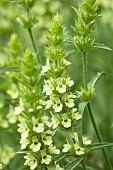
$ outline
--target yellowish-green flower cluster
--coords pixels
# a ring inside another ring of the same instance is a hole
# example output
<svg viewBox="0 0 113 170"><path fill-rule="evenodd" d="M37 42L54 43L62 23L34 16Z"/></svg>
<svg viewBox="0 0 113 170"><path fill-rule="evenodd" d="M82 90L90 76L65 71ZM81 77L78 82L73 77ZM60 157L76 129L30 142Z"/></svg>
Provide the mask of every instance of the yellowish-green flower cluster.
<svg viewBox="0 0 113 170"><path fill-rule="evenodd" d="M20 69L19 77L21 82L20 87L20 100L19 104L15 109L15 114L20 115L20 119L19 117L20 122L18 125L18 131L21 135L20 143L21 145L21 149L26 155L23 157L26 159L25 164L29 166L31 170L36 168L37 167L41 167L49 165L50 163L53 159L55 154L59 154L60 152L53 143L52 134L52 124L49 119L48 115L43 111L44 109L43 103L44 103L41 93L40 80L39 70L39 66L37 64L36 57L28 48L25 53L21 70Z"/></svg>
<svg viewBox="0 0 113 170"><path fill-rule="evenodd" d="M82 138L83 144L83 146L81 146L79 140L78 135L75 131L73 137L73 143L74 141L73 145L68 144L70 143L64 144L62 151L62 152L66 153L64 152L72 152L77 154L75 155L79 155L77 156L85 154L85 144L86 146L90 144L91 144L91 140L90 140L86 137L83 136Z"/></svg>

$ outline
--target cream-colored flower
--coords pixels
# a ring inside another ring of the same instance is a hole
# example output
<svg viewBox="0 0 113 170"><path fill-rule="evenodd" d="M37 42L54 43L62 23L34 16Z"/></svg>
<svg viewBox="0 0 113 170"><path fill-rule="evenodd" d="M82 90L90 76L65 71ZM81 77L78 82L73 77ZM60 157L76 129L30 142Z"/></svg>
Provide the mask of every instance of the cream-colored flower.
<svg viewBox="0 0 113 170"><path fill-rule="evenodd" d="M48 145L49 147L50 143L51 145L53 141L51 136L45 133L46 134L42 134L42 136L41 134L42 140L44 143L44 145Z"/></svg>
<svg viewBox="0 0 113 170"><path fill-rule="evenodd" d="M36 152L40 150L41 146L41 144L38 140L36 136L35 136L33 137L32 138L32 145L31 143L30 148L34 151L32 152Z"/></svg>
<svg viewBox="0 0 113 170"><path fill-rule="evenodd" d="M18 124L19 128L17 130L20 134L21 132L21 137L24 139L28 137L29 130L25 121L23 120Z"/></svg>
<svg viewBox="0 0 113 170"><path fill-rule="evenodd" d="M41 153L42 161L41 159L41 164L46 164L46 165L50 164L52 157L51 155L47 155L47 153L43 150L39 153Z"/></svg>
<svg viewBox="0 0 113 170"><path fill-rule="evenodd" d="M75 151L76 155L83 155L84 153L84 148L80 146L76 143L77 144L74 144Z"/></svg>
<svg viewBox="0 0 113 170"><path fill-rule="evenodd" d="M55 154L59 154L60 152L60 150L55 147L57 146L50 145L49 147L49 151L52 155L54 153Z"/></svg>
<svg viewBox="0 0 113 170"><path fill-rule="evenodd" d="M56 83L57 85L56 90L60 93L65 93L66 91L66 85L62 83L64 83L64 82L63 78L59 77L58 79L57 77Z"/></svg>
<svg viewBox="0 0 113 170"><path fill-rule="evenodd" d="M44 66L42 66L42 71L41 72L42 74L47 72L51 69L50 66L49 59L47 57L46 61L46 65Z"/></svg>
<svg viewBox="0 0 113 170"><path fill-rule="evenodd" d="M71 118L70 120L65 112L63 115L62 113L62 125L66 128L72 127L71 126Z"/></svg>
<svg viewBox="0 0 113 170"><path fill-rule="evenodd" d="M83 144L87 145L91 144L91 141L92 140L88 139L88 137L84 137L83 135Z"/></svg>
<svg viewBox="0 0 113 170"><path fill-rule="evenodd" d="M70 151L72 146L69 144L64 144L62 151L63 153L64 151L64 153L69 151L69 149Z"/></svg>
<svg viewBox="0 0 113 170"><path fill-rule="evenodd" d="M57 128L60 123L60 120L54 115L53 114L51 120L52 118L52 125L53 129Z"/></svg>
<svg viewBox="0 0 113 170"><path fill-rule="evenodd" d="M24 157L26 160L24 164L25 165L31 166L30 167L30 169L33 170L37 167L37 161L35 157L31 154L28 154L25 156Z"/></svg>
<svg viewBox="0 0 113 170"><path fill-rule="evenodd" d="M53 108L55 112L60 112L61 111L63 106L59 98L57 97L55 97L53 98L54 102Z"/></svg>
<svg viewBox="0 0 113 170"><path fill-rule="evenodd" d="M51 79L45 81L45 86L44 84L42 93L46 93L46 95L51 95L53 90L54 90L53 84L53 80Z"/></svg>
<svg viewBox="0 0 113 170"><path fill-rule="evenodd" d="M66 84L69 88L70 87L74 85L74 81L70 79L70 77L69 77L67 78L66 79Z"/></svg>
<svg viewBox="0 0 113 170"><path fill-rule="evenodd" d="M43 123L39 123L37 119L36 120L35 116L32 117L33 127L33 131L37 132L38 133L42 133L44 130L44 124Z"/></svg>
<svg viewBox="0 0 113 170"><path fill-rule="evenodd" d="M22 150L26 148L29 143L30 145L30 141L26 138L21 138L20 142L21 146L21 148Z"/></svg>
<svg viewBox="0 0 113 170"><path fill-rule="evenodd" d="M20 97L19 106L15 107L14 114L18 115L23 111L24 107L23 106L23 102L21 98Z"/></svg>

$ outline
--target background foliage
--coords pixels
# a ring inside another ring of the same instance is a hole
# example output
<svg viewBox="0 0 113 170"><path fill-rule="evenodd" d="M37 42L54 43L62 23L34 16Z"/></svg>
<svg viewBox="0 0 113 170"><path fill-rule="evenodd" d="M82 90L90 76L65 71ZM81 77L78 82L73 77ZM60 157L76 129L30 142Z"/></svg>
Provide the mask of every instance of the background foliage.
<svg viewBox="0 0 113 170"><path fill-rule="evenodd" d="M96 98L92 102L96 120L97 122L104 140L111 142L113 141L113 104L113 51L100 50L92 51L90 52L88 57L89 75L90 78L100 71L105 71L106 75L100 80L96 88ZM41 54L41 57L43 57L43 49L46 44L46 40L44 36L51 21L52 16L58 12L63 16L64 25L66 26L67 37L73 36L73 32L71 26L75 25L74 24L74 17L75 13L71 6L77 7L79 2L78 0L44 0L40 0L33 9L37 16L39 23L34 30L35 38L39 53ZM18 151L19 147L19 136L15 129L17 129L16 124L12 124L9 120L8 114L11 109L10 106L12 105L16 106L16 100L14 100L12 104L11 98L8 92L11 80L6 77L8 76L3 74L5 73L1 73L0 76L0 162L1 160L1 154L4 161L8 155L11 159L14 155L14 152ZM1 0L0 3L0 70L7 65L11 66L4 48L6 48L7 44L12 33L17 33L20 41L21 47L24 48L27 46L33 49L28 33L18 25L16 18L23 12L21 8L17 7L16 3L6 0ZM113 4L112 0L107 1L105 0L98 0L99 8L98 12L103 15L96 23L96 29L95 33L96 41L105 44L111 48L113 48L113 41L112 37L113 31L113 24L112 20L113 12ZM71 67L70 72L71 77L75 82L75 86L72 90L79 90L79 88L82 84L82 66L81 62L80 53L71 55L68 59L73 63ZM17 169L15 170L22 170L23 159L17 154L13 159L9 160L9 158L5 163L7 166L4 169L9 170ZM87 133L92 140L95 141L95 134L91 125L87 120L89 119L87 113L84 121L84 133ZM96 161L98 165L102 166L102 156L100 152L93 152L88 158ZM108 154L112 161L111 149L113 152L113 148L107 148ZM65 44L66 51L72 50L69 44ZM55 142L59 143L59 139ZM18 160L20 161L18 166ZM28 169L25 167L26 170Z"/></svg>

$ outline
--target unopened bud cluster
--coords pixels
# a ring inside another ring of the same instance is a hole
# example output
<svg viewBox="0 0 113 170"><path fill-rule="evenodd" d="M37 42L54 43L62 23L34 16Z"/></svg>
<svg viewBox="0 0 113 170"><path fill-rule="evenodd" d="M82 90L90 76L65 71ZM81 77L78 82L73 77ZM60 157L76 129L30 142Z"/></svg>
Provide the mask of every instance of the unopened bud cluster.
<svg viewBox="0 0 113 170"><path fill-rule="evenodd" d="M95 21L98 17L97 12L98 7L95 3L96 0L87 0L83 1L79 6L79 10L75 9L78 19L76 21L75 19L75 23L74 32L75 30L74 43L75 49L80 52L84 52L90 49L94 43L94 40L91 35L94 30L95 26Z"/></svg>

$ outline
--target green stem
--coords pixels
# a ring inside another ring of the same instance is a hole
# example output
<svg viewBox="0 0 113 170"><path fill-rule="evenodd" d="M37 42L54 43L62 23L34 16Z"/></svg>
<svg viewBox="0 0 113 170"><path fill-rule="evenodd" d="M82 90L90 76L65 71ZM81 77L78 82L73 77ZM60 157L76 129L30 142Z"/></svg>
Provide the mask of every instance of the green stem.
<svg viewBox="0 0 113 170"><path fill-rule="evenodd" d="M37 51L37 47L36 47L35 43L32 32L31 28L28 28L28 32L33 46L35 52L37 56L38 63L40 64L41 62Z"/></svg>
<svg viewBox="0 0 113 170"><path fill-rule="evenodd" d="M100 143L103 142L100 132L95 121L92 111L90 103L87 104L87 109L89 114L94 128L97 136L98 140ZM108 158L106 152L105 148L102 148L102 151L107 165L108 169L108 170L112 170L112 167Z"/></svg>
<svg viewBox="0 0 113 170"><path fill-rule="evenodd" d="M83 70L83 84L85 89L87 90L87 86L88 82L87 73L88 72L87 69L87 59L86 52L83 52L82 58ZM90 104L89 102L87 105L87 109L91 119L92 124L94 128L96 134L99 141L100 142L102 142L103 141L101 137L101 135L96 123L95 119L94 119ZM112 170L112 168L109 160L106 153L105 148L102 148L103 155L105 159L107 167L108 167L108 170Z"/></svg>
<svg viewBox="0 0 113 170"><path fill-rule="evenodd" d="M84 160L81 161L81 162L84 170L87 170Z"/></svg>
<svg viewBox="0 0 113 170"><path fill-rule="evenodd" d="M41 64L41 61L39 56L38 53L37 49L34 38L33 37L32 29L30 28L28 28L28 32L33 46L34 50L36 54L38 63ZM29 13L29 9L27 9L26 13L27 11L27 16Z"/></svg>
<svg viewBox="0 0 113 170"><path fill-rule="evenodd" d="M85 89L87 90L87 84L88 80L87 75L87 59L86 52L83 52L82 58L83 70L83 84Z"/></svg>

